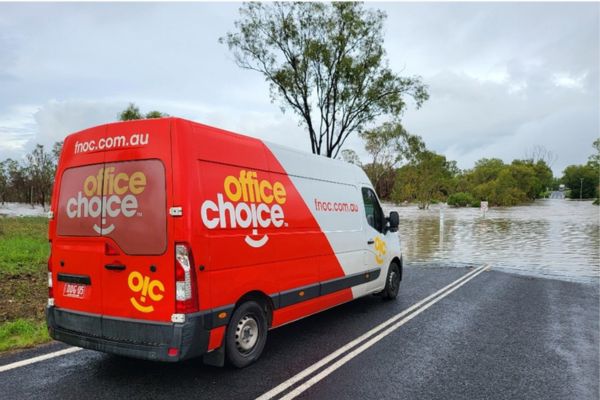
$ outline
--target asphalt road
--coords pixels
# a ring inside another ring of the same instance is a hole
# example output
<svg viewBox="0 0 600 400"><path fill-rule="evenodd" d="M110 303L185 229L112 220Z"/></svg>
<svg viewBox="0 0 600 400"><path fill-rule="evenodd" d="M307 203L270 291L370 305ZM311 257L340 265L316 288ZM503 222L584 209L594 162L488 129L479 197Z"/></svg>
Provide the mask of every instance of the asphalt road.
<svg viewBox="0 0 600 400"><path fill-rule="evenodd" d="M599 399L599 294L597 285L575 283L509 274L492 270L481 273L421 312L299 394L298 398L311 399L514 399ZM209 367L195 360L177 364L164 364L127 359L84 350L6 371L0 373L0 399L155 399L160 398L199 399L253 399L267 392L376 326L394 316L469 272L461 268L406 268L399 299L394 302L385 302L374 296L357 300L270 332L266 348L259 362L243 370ZM54 343L36 349L0 357L0 366L65 348L62 344ZM306 380L328 367L330 363L280 394L285 395L306 384Z"/></svg>
<svg viewBox="0 0 600 400"><path fill-rule="evenodd" d="M565 195L564 191L552 191L550 195L550 198L553 199L565 199Z"/></svg>

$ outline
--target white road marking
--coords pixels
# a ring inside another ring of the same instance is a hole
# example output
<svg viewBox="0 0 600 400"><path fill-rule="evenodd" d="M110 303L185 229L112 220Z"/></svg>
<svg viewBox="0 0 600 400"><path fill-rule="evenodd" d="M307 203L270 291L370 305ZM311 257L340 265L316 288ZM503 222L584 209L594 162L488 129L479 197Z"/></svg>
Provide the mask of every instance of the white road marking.
<svg viewBox="0 0 600 400"><path fill-rule="evenodd" d="M466 274L434 293L413 305L407 309L385 321L322 359L259 397L255 400L268 400L291 387L306 377L310 375L322 367L367 339L376 334L406 315L425 304L427 305L422 309L406 318L387 330L386 333L373 343L379 340L403 324L422 311L459 287L480 273L489 268L487 264ZM328 375L344 363L342 363L322 377L294 395L294 397ZM450 289L451 290L429 304L426 303ZM295 390L289 393L285 398L300 388L304 387L305 383ZM350 359L366 349L366 348L351 357ZM314 379L330 368L315 376ZM306 381L311 383L312 380Z"/></svg>
<svg viewBox="0 0 600 400"><path fill-rule="evenodd" d="M76 352L83 349L76 347L70 347L65 349L58 351L42 355L1 366L0 367L0 372L4 372L10 370L28 365L60 356Z"/></svg>
<svg viewBox="0 0 600 400"><path fill-rule="evenodd" d="M450 294L475 277L486 270L489 267L485 267L484 269L478 272L443 294L430 302L405 318L404 318L382 332L357 348L299 386L281 398L281 400L289 400L293 399L346 363L375 344L395 330L428 308Z"/></svg>
<svg viewBox="0 0 600 400"><path fill-rule="evenodd" d="M323 378L360 353L403 324L411 319L418 314L455 290L484 270L489 268L489 266L482 266L472 271L410 307L397 315L391 318L339 349L329 355L261 396L256 400L265 400L270 399L277 395L339 356L357 345L399 319L450 288L452 289L414 313L361 346L288 394L284 398L291 399L310 387ZM83 350L78 347L71 347L62 350L11 363L6 365L0 366L0 372L3 372L50 359ZM295 392L309 383L313 382L303 390ZM289 397L292 393L296 393L293 397ZM314 379L320 377L317 381Z"/></svg>

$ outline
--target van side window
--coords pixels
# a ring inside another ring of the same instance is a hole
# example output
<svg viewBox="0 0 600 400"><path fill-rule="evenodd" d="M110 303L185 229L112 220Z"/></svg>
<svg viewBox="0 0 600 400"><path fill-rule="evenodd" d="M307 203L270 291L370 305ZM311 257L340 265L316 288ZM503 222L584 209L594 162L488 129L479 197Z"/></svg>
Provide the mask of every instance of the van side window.
<svg viewBox="0 0 600 400"><path fill-rule="evenodd" d="M362 188L362 193L365 211L368 224L378 231L383 233L384 223L384 218L382 209L373 190L366 188Z"/></svg>

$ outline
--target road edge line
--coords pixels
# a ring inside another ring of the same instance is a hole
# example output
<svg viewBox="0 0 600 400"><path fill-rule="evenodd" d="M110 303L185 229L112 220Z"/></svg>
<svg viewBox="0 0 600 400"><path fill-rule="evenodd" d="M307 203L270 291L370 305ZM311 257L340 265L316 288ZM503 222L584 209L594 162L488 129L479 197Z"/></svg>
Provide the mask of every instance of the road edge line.
<svg viewBox="0 0 600 400"><path fill-rule="evenodd" d="M78 351L83 349L77 347L68 347L70 348L60 350L55 352L45 354L31 358L19 361L13 363L0 366L0 373L42 361L68 354Z"/></svg>
<svg viewBox="0 0 600 400"><path fill-rule="evenodd" d="M360 344L399 319L410 313L419 307L445 292L461 282L486 268L490 266L486 264L469 272L430 295L401 312L395 315L371 329L357 338L349 342L312 365L256 398L256 400L269 400L297 383L301 380L310 375L344 353Z"/></svg>
<svg viewBox="0 0 600 400"><path fill-rule="evenodd" d="M357 356L412 319L442 299L449 295L462 286L480 274L489 269L488 264L478 271L478 272L443 294L433 300L409 315L370 339L326 368L279 399L282 400L291 400L298 396L342 366Z"/></svg>

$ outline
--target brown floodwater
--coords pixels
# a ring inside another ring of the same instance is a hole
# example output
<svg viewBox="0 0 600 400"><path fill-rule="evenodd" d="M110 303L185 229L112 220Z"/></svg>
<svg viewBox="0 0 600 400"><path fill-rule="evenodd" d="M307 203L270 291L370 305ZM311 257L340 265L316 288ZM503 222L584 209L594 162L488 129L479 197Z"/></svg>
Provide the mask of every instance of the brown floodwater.
<svg viewBox="0 0 600 400"><path fill-rule="evenodd" d="M432 265L460 266L489 264L496 269L531 275L535 275L582 282L597 282L600 275L600 207L593 205L591 201L576 201L553 199L545 199L524 206L490 208L485 215L477 208L458 208L448 207L444 204L432 205L429 210L419 210L415 205L399 206L384 204L385 213L395 209L400 215L399 233L402 243L404 261L411 265L427 266Z"/></svg>

